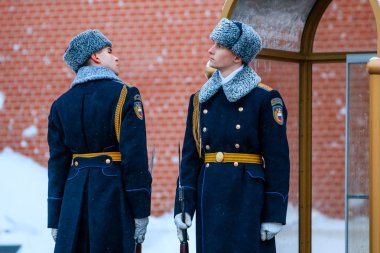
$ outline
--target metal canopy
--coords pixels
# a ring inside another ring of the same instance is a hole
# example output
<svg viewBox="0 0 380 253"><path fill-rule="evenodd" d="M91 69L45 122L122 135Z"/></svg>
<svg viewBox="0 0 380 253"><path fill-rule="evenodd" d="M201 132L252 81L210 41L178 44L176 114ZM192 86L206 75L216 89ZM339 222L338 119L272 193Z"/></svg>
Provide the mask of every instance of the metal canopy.
<svg viewBox="0 0 380 253"><path fill-rule="evenodd" d="M262 59L279 60L293 62L318 62L322 63L335 62L346 62L346 53L354 53L352 52L313 52L314 39L318 25L325 11L333 0L264 0L226 0L223 8L221 17L224 17L248 23L252 25L258 32L263 39L263 49L256 58ZM368 51L364 51L359 53L369 53Z"/></svg>
<svg viewBox="0 0 380 253"><path fill-rule="evenodd" d="M263 48L296 52L300 52L301 39L305 24L310 12L316 1L317 0L291 0L287 1L279 0L254 1L250 0L238 0L233 11L231 18L235 20L250 24L261 35L263 42Z"/></svg>

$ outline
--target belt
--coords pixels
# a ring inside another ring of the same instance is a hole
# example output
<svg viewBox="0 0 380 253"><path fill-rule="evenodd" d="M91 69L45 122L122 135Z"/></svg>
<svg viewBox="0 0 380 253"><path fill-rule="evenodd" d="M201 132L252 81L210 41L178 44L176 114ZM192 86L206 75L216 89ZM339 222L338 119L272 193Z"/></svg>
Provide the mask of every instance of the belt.
<svg viewBox="0 0 380 253"><path fill-rule="evenodd" d="M89 158L105 155L111 157L113 161L120 162L121 160L121 153L119 152L101 152L97 153L93 153L77 154L73 154L73 159L78 157Z"/></svg>
<svg viewBox="0 0 380 253"><path fill-rule="evenodd" d="M221 162L226 163L231 162L246 163L261 164L263 163L261 155L255 154L234 153L230 153L218 152L216 153L206 153L205 156L205 163L210 163Z"/></svg>

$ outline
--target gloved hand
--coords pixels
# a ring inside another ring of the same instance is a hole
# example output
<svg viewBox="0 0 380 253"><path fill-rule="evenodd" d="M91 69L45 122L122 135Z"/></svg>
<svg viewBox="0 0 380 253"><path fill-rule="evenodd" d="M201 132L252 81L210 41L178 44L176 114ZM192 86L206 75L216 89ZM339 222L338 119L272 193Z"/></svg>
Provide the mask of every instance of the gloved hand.
<svg viewBox="0 0 380 253"><path fill-rule="evenodd" d="M268 223L262 223L261 226L261 232L260 230L261 236L261 240L263 241L267 240L271 240L275 235L281 231L283 225L280 223L270 222L266 222Z"/></svg>
<svg viewBox="0 0 380 253"><path fill-rule="evenodd" d="M58 232L58 229L54 228L51 229L51 234L54 240L55 241L56 241Z"/></svg>
<svg viewBox="0 0 380 253"><path fill-rule="evenodd" d="M177 236L181 243L182 242L184 241L182 230L189 228L192 224L191 217L188 213L185 213L185 222L182 221L182 214L180 213L175 216L174 221L177 228ZM186 238L187 240L189 239L187 238Z"/></svg>
<svg viewBox="0 0 380 253"><path fill-rule="evenodd" d="M142 243L145 239L145 235L147 230L147 226L149 222L149 218L147 217L139 219L135 219L135 233L134 238L137 243Z"/></svg>

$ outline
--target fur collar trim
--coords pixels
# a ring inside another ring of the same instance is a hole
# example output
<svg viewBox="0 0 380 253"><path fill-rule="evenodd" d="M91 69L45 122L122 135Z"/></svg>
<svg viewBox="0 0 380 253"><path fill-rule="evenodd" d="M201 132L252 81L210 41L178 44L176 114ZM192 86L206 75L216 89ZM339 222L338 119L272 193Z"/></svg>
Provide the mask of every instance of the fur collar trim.
<svg viewBox="0 0 380 253"><path fill-rule="evenodd" d="M223 87L223 90L229 102L235 102L247 94L258 85L262 81L259 75L248 66L244 66L244 67L241 71L237 73L235 77L223 85L222 82L217 69L212 76L202 87L200 91L199 99L200 103L203 103L210 99L212 96L216 94L220 87Z"/></svg>
<svg viewBox="0 0 380 253"><path fill-rule="evenodd" d="M90 81L98 80L103 79L111 79L120 82L122 82L112 70L108 68L96 66L84 66L79 69L75 78L72 84L71 83L71 88L78 84L84 83Z"/></svg>

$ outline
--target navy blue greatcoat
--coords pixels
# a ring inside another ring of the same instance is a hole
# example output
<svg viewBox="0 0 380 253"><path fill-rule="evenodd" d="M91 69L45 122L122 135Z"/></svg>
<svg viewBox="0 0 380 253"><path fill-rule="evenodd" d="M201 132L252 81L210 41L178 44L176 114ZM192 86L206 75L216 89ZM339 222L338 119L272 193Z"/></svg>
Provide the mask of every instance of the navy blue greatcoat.
<svg viewBox="0 0 380 253"><path fill-rule="evenodd" d="M84 71L79 70L74 86L54 102L49 115L48 136L48 141L50 149L50 158L48 164L49 183L48 188L48 228L58 228L58 237L56 243L55 252L61 253L88 252L94 253L117 252L130 253L134 252L134 218L142 218L150 215L150 202L151 178L148 167L145 123L141 99L138 89L133 87L127 87L127 96L122 112L122 120L119 145L116 137L114 122L115 110L123 85L114 74L103 68L85 67ZM112 158L106 155L94 158L72 158L74 154L120 151L122 158L122 162L111 161L108 165L106 160Z"/></svg>
<svg viewBox="0 0 380 253"><path fill-rule="evenodd" d="M280 94L267 86L259 84L231 102L228 100L223 87L215 88L207 100L200 103L199 124L202 157L206 153L220 152L258 154L262 156L266 165L242 163L212 163L206 164L199 155L193 133L193 124L198 124L193 118L194 106L193 108L194 93L190 99L182 157L180 176L181 185L185 188L185 211L192 216L196 210L196 225L197 253L269 253L276 252L275 245L275 239L263 242L260 238L260 224L264 222L276 222L285 224L288 198L289 180L289 153L286 132L286 125L287 111ZM175 209L175 214L181 212L177 194ZM246 66L243 72L235 77L241 80L245 78L244 73L248 71ZM215 73L212 78L218 79Z"/></svg>

